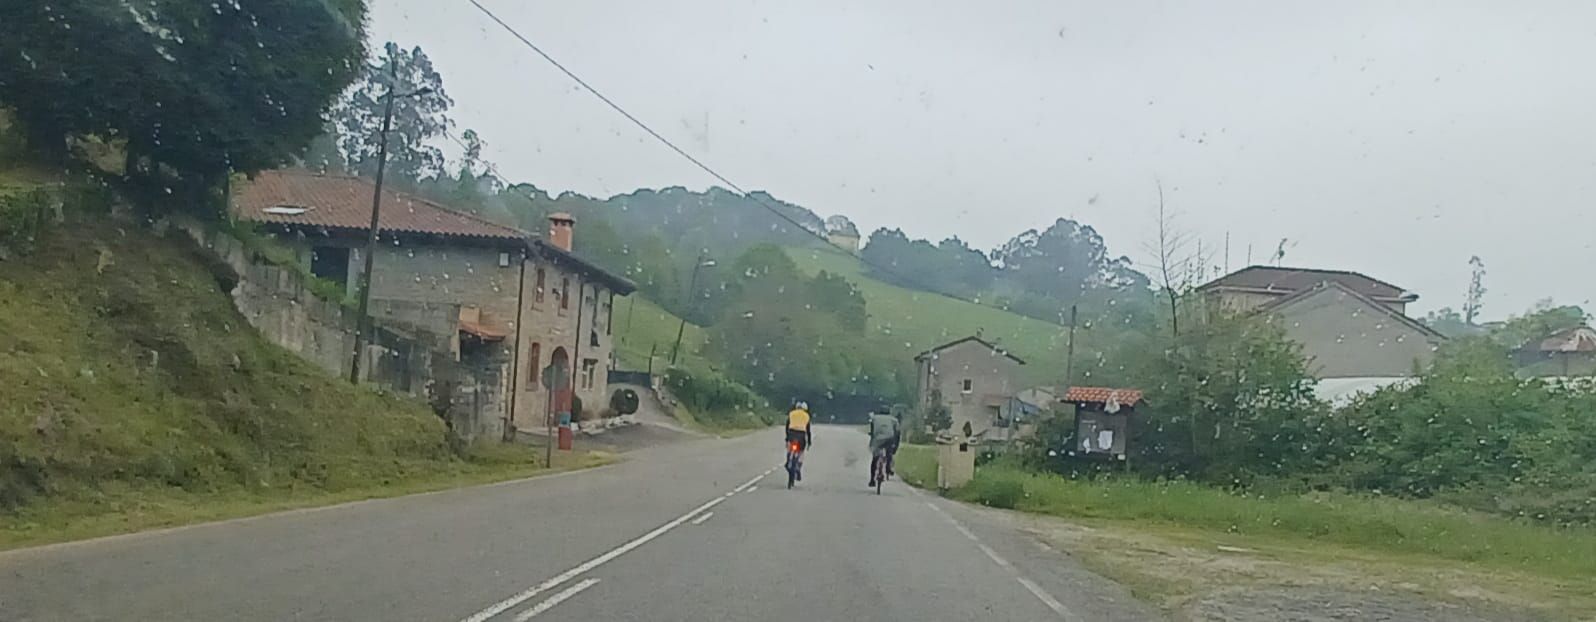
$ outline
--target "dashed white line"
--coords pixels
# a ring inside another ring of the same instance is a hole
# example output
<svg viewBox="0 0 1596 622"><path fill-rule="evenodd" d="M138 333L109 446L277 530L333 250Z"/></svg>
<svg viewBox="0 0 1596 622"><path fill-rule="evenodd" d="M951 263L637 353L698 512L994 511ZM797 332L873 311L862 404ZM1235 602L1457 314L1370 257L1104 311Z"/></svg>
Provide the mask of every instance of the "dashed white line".
<svg viewBox="0 0 1596 622"><path fill-rule="evenodd" d="M1021 584L1048 607L1065 620L1072 621L1078 619L1061 603L1054 598L1039 586L1025 577L1021 576L1016 579Z"/></svg>
<svg viewBox="0 0 1596 622"><path fill-rule="evenodd" d="M1080 619L1075 616L1061 603L1038 585L1021 574L1018 569L988 546L980 541L977 536L957 520L935 503L927 500L926 505L949 522L965 537L976 543L977 547L996 564L1009 570L1022 585L1056 614L1067 622L1073 622ZM921 494L916 489L915 494Z"/></svg>
<svg viewBox="0 0 1596 622"><path fill-rule="evenodd" d="M586 573L631 551L675 528L726 500L726 496L717 496L709 501L643 535L560 574L490 606L462 620L462 622L483 622L567 581ZM750 485L760 478L757 477L744 486ZM769 471L759 476L764 477Z"/></svg>
<svg viewBox="0 0 1596 622"><path fill-rule="evenodd" d="M992 549L983 543L977 542L979 548L993 561L1000 566L1007 568L1012 568L1011 564L1006 560L1000 556Z"/></svg>
<svg viewBox="0 0 1596 622"><path fill-rule="evenodd" d="M757 490L759 486L755 485L757 486L752 486L745 491L746 492L753 492Z"/></svg>
<svg viewBox="0 0 1596 622"><path fill-rule="evenodd" d="M691 522L692 525L699 525L706 521L715 514L712 511L710 512L706 512L702 514Z"/></svg>
<svg viewBox="0 0 1596 622"><path fill-rule="evenodd" d="M564 601L589 588L601 580L595 578L588 578L565 589L555 594L549 598L515 617L513 622L525 622L536 616L546 612Z"/></svg>

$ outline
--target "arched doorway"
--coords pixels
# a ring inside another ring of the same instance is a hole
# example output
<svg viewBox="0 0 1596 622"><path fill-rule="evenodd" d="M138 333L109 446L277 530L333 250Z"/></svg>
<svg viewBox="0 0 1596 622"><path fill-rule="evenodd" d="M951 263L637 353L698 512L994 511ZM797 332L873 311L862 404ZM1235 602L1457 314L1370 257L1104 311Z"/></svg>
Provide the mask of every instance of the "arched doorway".
<svg viewBox="0 0 1596 622"><path fill-rule="evenodd" d="M554 422L558 424L558 416L571 412L572 402L572 396L569 355L563 346L555 348L551 356L551 360L548 372L548 379L552 386L552 416L556 418Z"/></svg>

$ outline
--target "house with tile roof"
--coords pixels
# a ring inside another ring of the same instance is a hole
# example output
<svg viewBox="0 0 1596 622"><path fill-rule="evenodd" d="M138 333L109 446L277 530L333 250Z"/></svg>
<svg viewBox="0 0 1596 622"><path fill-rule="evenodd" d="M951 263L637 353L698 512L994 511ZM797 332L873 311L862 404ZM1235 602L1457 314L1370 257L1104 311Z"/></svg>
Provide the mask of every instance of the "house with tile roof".
<svg viewBox="0 0 1596 622"><path fill-rule="evenodd" d="M1021 387L1017 383L1018 367L1025 364L1023 360L997 345L978 336L969 336L935 347L916 356L917 372L917 403L923 413L938 403L949 409L953 430L962 430L968 423L974 437L979 437L1001 423L1002 409Z"/></svg>
<svg viewBox="0 0 1596 622"><path fill-rule="evenodd" d="M1401 378L1410 376L1433 360L1433 353L1445 338L1434 330L1405 314L1406 305L1418 299L1415 293L1357 272L1336 270L1251 266L1204 284L1197 289L1211 311L1261 314L1280 324L1289 338L1301 344L1309 372L1317 378Z"/></svg>
<svg viewBox="0 0 1596 622"><path fill-rule="evenodd" d="M575 221L567 214L550 217L547 236L499 224L433 201L384 188L371 281L371 316L385 326L443 337L441 346L471 372L464 387L450 387L456 399L470 402L469 414L452 423L467 438L505 436L514 429L542 430L547 419L571 411L577 396L590 413L608 403L606 372L613 347L610 328L614 296L632 293L633 283L571 252ZM319 278L341 284L350 296L357 294L371 222L374 185L368 179L280 169L263 173L234 187L230 208L234 220L250 223L294 251L307 270ZM541 380L551 370L561 380L550 390Z"/></svg>

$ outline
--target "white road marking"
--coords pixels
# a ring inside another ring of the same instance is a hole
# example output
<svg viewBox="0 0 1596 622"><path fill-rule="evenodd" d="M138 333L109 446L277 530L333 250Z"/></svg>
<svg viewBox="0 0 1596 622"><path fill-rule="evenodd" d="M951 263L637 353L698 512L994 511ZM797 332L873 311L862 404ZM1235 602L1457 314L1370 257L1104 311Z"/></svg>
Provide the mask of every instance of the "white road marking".
<svg viewBox="0 0 1596 622"><path fill-rule="evenodd" d="M759 486L755 485L757 486L752 486L745 491L746 492L753 492L757 490Z"/></svg>
<svg viewBox="0 0 1596 622"><path fill-rule="evenodd" d="M773 469L760 474L739 486L733 489L733 493L739 493L752 486L760 480L769 475L769 474Z"/></svg>
<svg viewBox="0 0 1596 622"><path fill-rule="evenodd" d="M967 528L938 505L928 500L926 505L947 520L963 535L977 544L984 554L997 564L1013 573L1017 581L1060 617L1068 622L1074 622L1078 620L1064 605L1034 582L1024 576L1019 570L989 547L983 543ZM917 490L911 489L916 495L922 494Z"/></svg>
<svg viewBox="0 0 1596 622"><path fill-rule="evenodd" d="M569 587L555 594L549 598L515 617L513 622L525 622L536 616L546 612L564 601L589 588L601 580L595 578L588 578Z"/></svg>
<svg viewBox="0 0 1596 622"><path fill-rule="evenodd" d="M715 514L712 511L710 512L706 512L702 514L691 522L692 525L699 525L706 521Z"/></svg>
<svg viewBox="0 0 1596 622"><path fill-rule="evenodd" d="M641 546L726 500L725 496L718 496L713 499L639 537L571 569L488 607L462 620L462 622L483 622L528 600L543 592L558 586L599 566L609 562Z"/></svg>
<svg viewBox="0 0 1596 622"><path fill-rule="evenodd" d="M1039 586L1023 576L1017 577L1017 581L1063 619L1072 621L1078 619L1061 603L1054 598Z"/></svg>
<svg viewBox="0 0 1596 622"><path fill-rule="evenodd" d="M978 547L993 561L1000 566L1007 568L1011 568L1012 567L1009 562L1000 556L992 549L983 543L977 543Z"/></svg>

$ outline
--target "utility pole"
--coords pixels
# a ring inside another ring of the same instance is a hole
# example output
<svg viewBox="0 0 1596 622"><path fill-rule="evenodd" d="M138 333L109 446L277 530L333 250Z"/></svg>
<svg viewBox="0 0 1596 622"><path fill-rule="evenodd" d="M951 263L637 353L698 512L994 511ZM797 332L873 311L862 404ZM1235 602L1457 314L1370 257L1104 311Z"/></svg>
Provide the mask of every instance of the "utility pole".
<svg viewBox="0 0 1596 622"><path fill-rule="evenodd" d="M1070 310L1070 318L1067 344L1066 363L1066 371L1063 388L1066 390L1073 384L1073 354L1077 321L1078 305L1072 304Z"/></svg>
<svg viewBox="0 0 1596 622"><path fill-rule="evenodd" d="M387 137L391 129L395 98L427 95L433 90L429 86L405 95L396 95L395 89L398 85L398 74L397 59L389 58L392 81L385 95L384 114L379 137L379 148L368 237L363 260L364 264L360 284L360 293L354 349L352 355L349 380L352 384L359 384L362 354L372 328L369 312L372 273L379 232L379 218L387 152Z"/></svg>
<svg viewBox="0 0 1596 622"><path fill-rule="evenodd" d="M700 268L717 264L712 260L708 260L701 254L696 260L690 279L688 290L688 304L683 306L683 316L680 320L679 326L671 356L670 362L672 367L676 365L685 327L685 315L687 310L693 308L697 298L696 291L696 282Z"/></svg>

